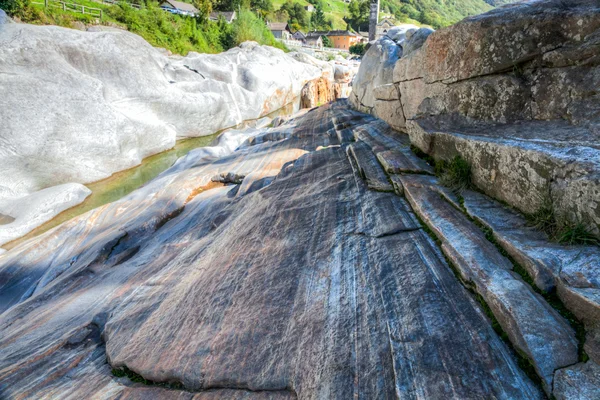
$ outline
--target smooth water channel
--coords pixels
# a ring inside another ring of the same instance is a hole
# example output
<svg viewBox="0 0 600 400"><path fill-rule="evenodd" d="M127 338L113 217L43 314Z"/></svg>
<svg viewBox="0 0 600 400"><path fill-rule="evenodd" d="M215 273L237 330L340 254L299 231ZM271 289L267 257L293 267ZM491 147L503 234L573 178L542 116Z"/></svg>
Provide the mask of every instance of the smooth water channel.
<svg viewBox="0 0 600 400"><path fill-rule="evenodd" d="M210 145L224 130L208 136L179 140L172 149L150 156L144 159L141 164L130 169L118 172L105 179L86 185L92 192L82 203L62 212L51 220L36 228L24 236L2 246L4 249L8 250L29 239L45 232L59 225L68 220L93 209L122 198L154 178L164 171L172 166L177 159L185 155L193 149ZM290 115L299 110L299 98L267 116L271 118L284 115ZM6 216L0 215L0 224L12 222ZM245 121L235 128L244 128L253 121Z"/></svg>

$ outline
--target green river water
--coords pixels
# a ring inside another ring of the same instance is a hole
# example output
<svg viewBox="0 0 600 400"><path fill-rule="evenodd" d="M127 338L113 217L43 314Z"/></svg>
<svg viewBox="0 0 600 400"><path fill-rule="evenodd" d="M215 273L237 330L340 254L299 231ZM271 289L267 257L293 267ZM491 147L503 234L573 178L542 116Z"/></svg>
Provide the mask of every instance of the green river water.
<svg viewBox="0 0 600 400"><path fill-rule="evenodd" d="M33 237L41 234L55 227L68 220L100 206L117 200L125 196L154 178L173 165L175 161L193 149L210 145L223 130L212 135L194 138L179 140L172 149L150 156L144 159L141 164L130 169L118 172L103 180L85 185L93 192L83 202L59 214L51 220L36 228L26 235L2 246L4 249L8 250ZM299 98L267 116L271 118L281 115L291 115L299 109ZM252 121L246 121L238 126L240 129ZM0 215L0 223L5 222L9 224L10 220L3 221L4 216Z"/></svg>

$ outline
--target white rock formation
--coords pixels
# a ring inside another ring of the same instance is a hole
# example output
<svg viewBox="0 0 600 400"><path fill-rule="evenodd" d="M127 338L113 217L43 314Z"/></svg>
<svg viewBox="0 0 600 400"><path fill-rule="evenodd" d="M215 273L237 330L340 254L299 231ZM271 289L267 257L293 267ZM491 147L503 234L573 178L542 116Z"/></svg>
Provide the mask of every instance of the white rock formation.
<svg viewBox="0 0 600 400"><path fill-rule="evenodd" d="M44 189L23 197L15 199L0 199L0 214L15 218L11 223L0 225L0 245L4 244L25 235L36 227L50 220L61 212L82 202L91 192L88 188L81 184L75 183L69 183Z"/></svg>
<svg viewBox="0 0 600 400"><path fill-rule="evenodd" d="M136 35L126 32L85 32L53 26L38 26L10 23L3 12L0 16L0 174L0 200L16 200L40 190L65 183L88 183L105 178L116 172L138 165L145 157L173 147L177 138L208 135L246 120L256 119L280 108L299 96L302 88L307 82L322 77L322 69L290 57L280 50L250 42L217 55L191 53L185 57L169 57Z"/></svg>

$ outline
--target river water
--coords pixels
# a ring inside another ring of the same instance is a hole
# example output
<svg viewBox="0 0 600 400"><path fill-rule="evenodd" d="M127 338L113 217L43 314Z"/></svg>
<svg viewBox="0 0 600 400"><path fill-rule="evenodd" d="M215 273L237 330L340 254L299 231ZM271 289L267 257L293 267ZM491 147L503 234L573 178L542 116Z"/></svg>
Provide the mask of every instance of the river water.
<svg viewBox="0 0 600 400"><path fill-rule="evenodd" d="M122 198L154 178L173 165L175 161L193 149L210 145L224 130L212 135L194 138L179 140L172 149L150 156L144 159L141 164L130 169L118 172L103 180L92 183L86 185L92 192L83 202L59 214L51 220L36 228L26 235L2 246L4 249L8 250L29 239L39 235L55 227L68 220L93 209ZM299 110L300 98L297 99L280 109L266 116L272 118L284 115L291 115ZM254 121L246 121L235 128L243 128L249 125ZM0 214L0 224L4 221ZM4 222L9 223L9 219Z"/></svg>

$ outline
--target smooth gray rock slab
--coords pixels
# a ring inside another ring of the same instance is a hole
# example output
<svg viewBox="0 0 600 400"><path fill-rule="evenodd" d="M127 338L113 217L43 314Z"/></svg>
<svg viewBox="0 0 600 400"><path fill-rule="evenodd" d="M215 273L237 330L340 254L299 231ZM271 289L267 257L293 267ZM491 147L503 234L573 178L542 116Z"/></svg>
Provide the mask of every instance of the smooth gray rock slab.
<svg viewBox="0 0 600 400"><path fill-rule="evenodd" d="M578 346L574 331L566 321L512 271L512 264L485 238L484 234L457 209L440 196L439 192L428 188L433 178L416 175L401 175L400 179L403 185L404 193L414 210L442 242L442 248L466 282L473 284L474 288L484 299L515 347L524 352L531 361L542 380L545 390L549 395L552 391L552 383L554 371L559 368L576 363L578 358L577 352Z"/></svg>
<svg viewBox="0 0 600 400"><path fill-rule="evenodd" d="M404 172L415 173L422 173L433 174L434 172L432 167L417 157L411 152L404 149L404 151L400 150L391 150L378 152L376 155L386 172L396 174Z"/></svg>
<svg viewBox="0 0 600 400"><path fill-rule="evenodd" d="M507 345L496 334L487 318L452 274L440 252L417 224L405 200L393 194L368 190L338 140L333 119L347 110L347 103L341 101L312 111L275 129L288 131L287 137L251 144L247 137L263 135L269 128L235 134L245 143L233 152L206 151L189 154L154 180L124 198L82 215L1 255L0 273L11 277L17 300L9 305L2 297L0 319L0 398L64 398L299 399L392 399L400 397L538 399L543 395L519 367ZM113 376L110 369L126 367L150 381L183 385L176 391L138 384ZM245 176L240 185L213 186L212 177L229 172ZM352 126L339 129L356 129L361 123L355 118ZM254 188L242 187L252 179Z"/></svg>
<svg viewBox="0 0 600 400"><path fill-rule="evenodd" d="M557 400L591 400L600 398L600 366L592 361L585 363L580 363L570 367L556 371L555 376L554 395Z"/></svg>
<svg viewBox="0 0 600 400"><path fill-rule="evenodd" d="M490 228L499 244L518 262L525 267L533 278L535 283L541 290L548 291L554 290L560 277L566 285L579 288L600 288L600 249L596 246L566 246L550 242L546 235L528 226L524 217L510 209L477 192L467 191L462 193L466 211L474 218Z"/></svg>
<svg viewBox="0 0 600 400"><path fill-rule="evenodd" d="M361 177L363 178L370 189L381 191L393 191L393 188L389 182L388 177L384 171L368 145L362 142L359 142L348 145L348 154L352 157L356 164Z"/></svg>

